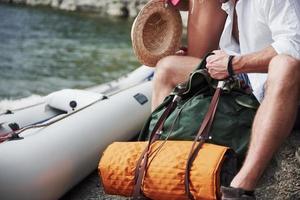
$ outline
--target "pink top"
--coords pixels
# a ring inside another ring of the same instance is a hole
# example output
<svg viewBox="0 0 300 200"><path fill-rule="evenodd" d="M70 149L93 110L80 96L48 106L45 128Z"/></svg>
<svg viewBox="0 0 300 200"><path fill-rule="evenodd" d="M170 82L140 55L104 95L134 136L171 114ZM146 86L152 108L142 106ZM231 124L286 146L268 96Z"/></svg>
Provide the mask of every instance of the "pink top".
<svg viewBox="0 0 300 200"><path fill-rule="evenodd" d="M177 6L180 2L182 0L169 0L170 3L172 3L172 5Z"/></svg>

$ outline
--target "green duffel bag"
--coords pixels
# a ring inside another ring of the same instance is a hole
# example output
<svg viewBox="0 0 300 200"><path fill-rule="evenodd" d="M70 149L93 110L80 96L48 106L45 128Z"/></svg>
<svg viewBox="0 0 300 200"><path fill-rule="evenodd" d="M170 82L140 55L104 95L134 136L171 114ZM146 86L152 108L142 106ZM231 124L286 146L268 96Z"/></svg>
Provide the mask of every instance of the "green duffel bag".
<svg viewBox="0 0 300 200"><path fill-rule="evenodd" d="M172 111L166 118L163 124L162 130L159 135L161 140L167 139L172 140L194 140L194 139L207 112L218 83L218 81L211 78L205 68L206 64L205 58L196 70L190 74L189 80L183 84L179 84L157 109L153 112L145 124L139 136L139 140L148 140L154 128L162 114L174 100L176 98L177 103L175 107ZM259 104L249 88L244 82L236 78L232 77L224 81L224 82L214 118L213 122L209 131L209 137L205 139L208 142L225 146L232 148L237 154L240 161L243 159L248 147L253 119Z"/></svg>

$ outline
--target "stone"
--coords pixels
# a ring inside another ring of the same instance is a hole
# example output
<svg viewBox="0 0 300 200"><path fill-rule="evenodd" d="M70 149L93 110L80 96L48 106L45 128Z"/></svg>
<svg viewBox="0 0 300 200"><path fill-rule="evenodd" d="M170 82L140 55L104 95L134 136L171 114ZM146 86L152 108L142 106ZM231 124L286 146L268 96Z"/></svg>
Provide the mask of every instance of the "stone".
<svg viewBox="0 0 300 200"><path fill-rule="evenodd" d="M139 11L139 8L137 6L137 2L135 1L130 1L127 7L127 8L129 11L129 16L132 17L136 17Z"/></svg>
<svg viewBox="0 0 300 200"><path fill-rule="evenodd" d="M141 9L142 9L147 2L147 0L136 0L131 2L130 2L128 6L129 11L130 13L130 17L136 17Z"/></svg>
<svg viewBox="0 0 300 200"><path fill-rule="evenodd" d="M51 1L53 0L26 0L26 4L29 5L34 6L38 5L49 6L51 5Z"/></svg>
<svg viewBox="0 0 300 200"><path fill-rule="evenodd" d="M100 0L101 1L97 0L81 0L76 3L77 10L85 12L98 12L98 11L102 12L104 9L106 5L106 1Z"/></svg>
<svg viewBox="0 0 300 200"><path fill-rule="evenodd" d="M55 8L59 8L60 4L61 6L62 0L52 0L51 3L51 7Z"/></svg>
<svg viewBox="0 0 300 200"><path fill-rule="evenodd" d="M109 3L107 7L106 13L109 15L119 17L128 17L129 13L128 9L127 8L127 2L112 1L112 3Z"/></svg>
<svg viewBox="0 0 300 200"><path fill-rule="evenodd" d="M12 3L19 4L26 4L26 0L11 0Z"/></svg>
<svg viewBox="0 0 300 200"><path fill-rule="evenodd" d="M9 0L0 0L0 3L11 3L13 1Z"/></svg>
<svg viewBox="0 0 300 200"><path fill-rule="evenodd" d="M141 8L146 4L148 0L91 0L0 0L0 2L10 3L10 2L18 4L38 5L48 6L59 9L63 10L72 11L95 12L99 14L104 14L113 16L118 17L136 17Z"/></svg>
<svg viewBox="0 0 300 200"><path fill-rule="evenodd" d="M59 5L59 9L70 11L75 11L76 9L77 1L75 0L63 0L61 4Z"/></svg>

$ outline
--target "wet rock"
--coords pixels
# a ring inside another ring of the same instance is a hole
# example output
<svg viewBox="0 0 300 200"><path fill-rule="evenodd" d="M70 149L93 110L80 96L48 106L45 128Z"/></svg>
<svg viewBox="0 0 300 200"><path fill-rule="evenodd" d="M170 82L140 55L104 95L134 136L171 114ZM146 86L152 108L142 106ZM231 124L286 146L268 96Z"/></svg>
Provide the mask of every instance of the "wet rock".
<svg viewBox="0 0 300 200"><path fill-rule="evenodd" d="M132 1L128 4L129 16L132 17L136 17L140 9L138 3L136 1Z"/></svg>
<svg viewBox="0 0 300 200"><path fill-rule="evenodd" d="M129 4L125 1L122 2L118 1L111 1L113 2L108 4L106 13L109 15L119 17L128 17L129 13L128 9L127 8L127 4Z"/></svg>
<svg viewBox="0 0 300 200"><path fill-rule="evenodd" d="M11 0L10 2L12 3L19 4L26 4L26 0Z"/></svg>
<svg viewBox="0 0 300 200"><path fill-rule="evenodd" d="M59 8L60 4L61 6L62 0L52 0L51 3L51 7L55 8Z"/></svg>
<svg viewBox="0 0 300 200"><path fill-rule="evenodd" d="M131 17L135 17L137 16L139 12L147 2L147 0L132 0L134 1L130 1L127 6L127 7L129 11L129 16Z"/></svg>
<svg viewBox="0 0 300 200"><path fill-rule="evenodd" d="M78 11L95 12L99 14L105 14L113 16L122 17L135 17L148 0L112 0L114 1L108 0L0 0L0 2L8 3L25 4L31 5L33 6L37 5L50 6L58 9L70 11Z"/></svg>
<svg viewBox="0 0 300 200"><path fill-rule="evenodd" d="M59 6L59 9L70 11L75 11L77 7L76 8L77 2L76 0L63 0Z"/></svg>
<svg viewBox="0 0 300 200"><path fill-rule="evenodd" d="M11 3L13 1L11 0L0 0L0 3Z"/></svg>
<svg viewBox="0 0 300 200"><path fill-rule="evenodd" d="M48 6L58 9L70 11L74 11L93 12L102 15L108 15L118 17L129 17L133 18L137 16L139 12L148 1L149 0L91 0L0 0L0 2L10 3L10 2L18 4L27 4L33 6L39 5ZM184 24L186 24L187 13L183 11L182 15Z"/></svg>
<svg viewBox="0 0 300 200"><path fill-rule="evenodd" d="M102 1L96 0L80 0L82 1L78 1L76 5L77 10L81 11L94 12L103 13L104 9L105 10L107 2L106 0L100 0Z"/></svg>
<svg viewBox="0 0 300 200"><path fill-rule="evenodd" d="M52 2L52 0L26 0L26 4L33 6L37 5L50 6Z"/></svg>

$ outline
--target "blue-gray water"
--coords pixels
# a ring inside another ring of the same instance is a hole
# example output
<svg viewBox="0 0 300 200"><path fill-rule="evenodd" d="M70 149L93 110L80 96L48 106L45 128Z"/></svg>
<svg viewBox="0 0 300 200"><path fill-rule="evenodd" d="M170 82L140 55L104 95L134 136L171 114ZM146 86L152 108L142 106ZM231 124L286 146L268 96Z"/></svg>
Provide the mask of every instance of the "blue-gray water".
<svg viewBox="0 0 300 200"><path fill-rule="evenodd" d="M18 6L13 6L0 4L0 99L15 99L29 96L33 94L44 95L56 90L63 88L84 88L102 83L116 78L130 71L139 65L134 56L131 48L130 33L131 21L120 19L95 16L77 13L64 12L43 8L34 8Z"/></svg>

